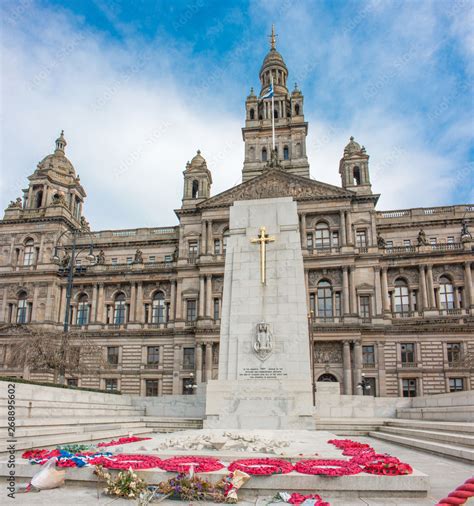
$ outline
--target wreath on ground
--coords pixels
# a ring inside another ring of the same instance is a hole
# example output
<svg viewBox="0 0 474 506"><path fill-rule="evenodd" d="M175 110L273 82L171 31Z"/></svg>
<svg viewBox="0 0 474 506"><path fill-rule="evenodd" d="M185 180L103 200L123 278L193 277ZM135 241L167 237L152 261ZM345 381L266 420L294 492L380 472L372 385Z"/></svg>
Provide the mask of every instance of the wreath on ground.
<svg viewBox="0 0 474 506"><path fill-rule="evenodd" d="M228 467L229 471L239 470L245 473L253 475L263 475L286 474L294 470L293 465L289 462L281 459L261 458L254 458L252 459L242 459L232 462Z"/></svg>
<svg viewBox="0 0 474 506"><path fill-rule="evenodd" d="M88 464L96 466L102 466L108 469L127 469L140 470L160 467L162 460L157 457L149 455L118 454L109 457L103 456L99 456L90 460Z"/></svg>
<svg viewBox="0 0 474 506"><path fill-rule="evenodd" d="M334 460L316 459L314 460L303 460L296 463L294 468L298 473L313 475L336 476L345 476L357 474L361 472L362 468L358 465L350 461L344 460Z"/></svg>
<svg viewBox="0 0 474 506"><path fill-rule="evenodd" d="M181 457L175 457L160 461L159 466L162 469L171 472L188 473L191 466L193 466L196 473L217 471L223 468L224 466L218 459L211 457L204 457L185 456Z"/></svg>
<svg viewBox="0 0 474 506"><path fill-rule="evenodd" d="M388 459L380 459L376 461L368 463L364 465L364 472L371 474L393 476L403 475L407 475L412 474L413 470L410 465L399 461L394 463L393 458Z"/></svg>

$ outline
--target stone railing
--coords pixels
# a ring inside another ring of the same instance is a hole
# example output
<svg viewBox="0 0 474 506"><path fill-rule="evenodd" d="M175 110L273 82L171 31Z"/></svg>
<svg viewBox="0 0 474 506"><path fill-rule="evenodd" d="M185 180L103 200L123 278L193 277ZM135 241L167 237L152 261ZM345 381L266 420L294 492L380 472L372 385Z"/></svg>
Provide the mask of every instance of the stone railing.
<svg viewBox="0 0 474 506"><path fill-rule="evenodd" d="M450 215L454 217L456 215L463 219L466 213L470 213L474 212L474 205L457 205L455 206L447 206L424 208L418 208L397 210L379 211L376 214L377 218L382 219L389 219L410 218L410 219L418 217L422 218L427 216L438 215Z"/></svg>
<svg viewBox="0 0 474 506"><path fill-rule="evenodd" d="M94 239L101 239L101 240L118 238L139 237L146 237L150 238L157 235L174 235L178 238L178 231L179 227L173 227L146 228L115 230L108 230L93 232L86 234L87 238L91 236Z"/></svg>

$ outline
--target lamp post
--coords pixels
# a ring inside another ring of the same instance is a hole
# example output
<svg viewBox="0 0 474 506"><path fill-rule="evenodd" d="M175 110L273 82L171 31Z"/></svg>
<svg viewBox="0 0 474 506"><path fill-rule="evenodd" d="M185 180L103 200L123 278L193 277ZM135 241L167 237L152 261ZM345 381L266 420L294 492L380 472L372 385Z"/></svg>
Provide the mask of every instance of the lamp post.
<svg viewBox="0 0 474 506"><path fill-rule="evenodd" d="M308 314L308 327L310 363L312 383L312 398L313 406L315 406L315 402L316 400L315 396L316 388L315 376L314 363L314 353L313 330L313 320L314 312L311 310Z"/></svg>
<svg viewBox="0 0 474 506"><path fill-rule="evenodd" d="M190 373L189 376L192 381L193 379L193 383L191 384L187 384L185 385L185 389L189 390L192 395L197 388L197 384L194 381L194 373Z"/></svg>
<svg viewBox="0 0 474 506"><path fill-rule="evenodd" d="M362 373L362 377L361 381L357 384L357 388L362 389L363 394L365 394L366 390L370 395L371 386L365 377L365 375L366 374Z"/></svg>
<svg viewBox="0 0 474 506"><path fill-rule="evenodd" d="M80 235L84 235L82 231L78 229L74 229L73 231L66 230L57 239L52 260L56 263L60 263L59 250L65 250L65 255L62 260L64 272L67 272L66 301L66 308L63 326L63 330L66 334L69 330L70 305L72 294L72 290L75 272L75 266L78 255L88 249L89 251L86 257L89 261L94 262L96 257L93 253L93 244L91 239L87 246L77 249L77 240ZM58 243L64 235L68 234L72 236L72 242L71 246L63 246ZM84 272L82 268L80 272Z"/></svg>

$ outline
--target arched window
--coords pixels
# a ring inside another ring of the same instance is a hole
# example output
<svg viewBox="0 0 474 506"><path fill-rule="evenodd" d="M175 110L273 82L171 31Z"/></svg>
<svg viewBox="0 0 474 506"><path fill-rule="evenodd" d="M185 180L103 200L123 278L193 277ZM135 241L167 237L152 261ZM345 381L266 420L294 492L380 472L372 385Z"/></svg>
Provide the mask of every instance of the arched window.
<svg viewBox="0 0 474 506"><path fill-rule="evenodd" d="M299 104L295 104L295 114L297 117L300 113L300 106Z"/></svg>
<svg viewBox="0 0 474 506"><path fill-rule="evenodd" d="M24 324L28 322L28 311L27 292L23 291L19 293L18 298L17 314L16 323L20 324Z"/></svg>
<svg viewBox="0 0 474 506"><path fill-rule="evenodd" d="M254 120L255 116L255 112L253 108L251 110L250 108L249 114L250 120Z"/></svg>
<svg viewBox="0 0 474 506"><path fill-rule="evenodd" d="M125 323L126 302L124 293L120 293L115 296L114 311L114 324L119 325Z"/></svg>
<svg viewBox="0 0 474 506"><path fill-rule="evenodd" d="M163 292L160 291L155 293L152 303L152 323L165 323L165 303L164 296Z"/></svg>
<svg viewBox="0 0 474 506"><path fill-rule="evenodd" d="M199 181L197 180L193 180L192 183L192 198L194 199L199 197Z"/></svg>
<svg viewBox="0 0 474 506"><path fill-rule="evenodd" d="M262 161L267 161L267 150L264 146L264 148L262 148Z"/></svg>
<svg viewBox="0 0 474 506"><path fill-rule="evenodd" d="M274 118L277 119L278 119L278 110L276 109L274 109Z"/></svg>
<svg viewBox="0 0 474 506"><path fill-rule="evenodd" d="M222 248L223 254L225 254L226 253L228 238L230 234L228 229L224 231L223 235Z"/></svg>
<svg viewBox="0 0 474 506"><path fill-rule="evenodd" d="M330 232L328 224L324 222L320 222L316 225L315 234L315 248L318 250L323 250L330 249Z"/></svg>
<svg viewBox="0 0 474 506"><path fill-rule="evenodd" d="M76 325L87 325L89 322L89 307L88 298L87 294L81 294L78 298L77 316L76 321Z"/></svg>
<svg viewBox="0 0 474 506"><path fill-rule="evenodd" d="M442 309L454 309L454 288L450 280L447 276L441 276L440 281L439 295L440 307Z"/></svg>
<svg viewBox="0 0 474 506"><path fill-rule="evenodd" d="M357 165L353 170L353 183L356 185L360 185L361 183L361 178L360 169Z"/></svg>
<svg viewBox="0 0 474 506"><path fill-rule="evenodd" d="M326 280L321 280L317 286L317 317L328 318L333 317L332 289L331 284Z"/></svg>
<svg viewBox="0 0 474 506"><path fill-rule="evenodd" d="M289 160L289 150L288 146L285 145L283 148L283 159L285 160Z"/></svg>
<svg viewBox="0 0 474 506"><path fill-rule="evenodd" d="M395 313L403 314L408 313L410 309L409 302L409 292L407 284L403 279L397 279L395 282L395 289L394 293L395 305Z"/></svg>
<svg viewBox="0 0 474 506"><path fill-rule="evenodd" d="M23 264L25 266L33 265L34 261L34 243L33 239L28 239L25 243L24 251Z"/></svg>
<svg viewBox="0 0 474 506"><path fill-rule="evenodd" d="M338 382L337 378L333 375L329 373L325 373L320 376L319 377L317 381L320 382Z"/></svg>
<svg viewBox="0 0 474 506"><path fill-rule="evenodd" d="M40 208L42 204L43 195L43 191L41 190L40 190L36 193L35 198L34 207L36 208Z"/></svg>

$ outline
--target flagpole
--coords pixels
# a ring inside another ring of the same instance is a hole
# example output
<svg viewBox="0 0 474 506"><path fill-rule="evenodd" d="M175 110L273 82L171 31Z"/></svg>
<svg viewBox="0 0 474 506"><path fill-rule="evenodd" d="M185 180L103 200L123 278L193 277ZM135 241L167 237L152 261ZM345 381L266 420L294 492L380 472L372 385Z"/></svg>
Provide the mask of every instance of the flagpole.
<svg viewBox="0 0 474 506"><path fill-rule="evenodd" d="M275 134L274 115L274 95L273 80L273 76L271 73L271 86L273 91L271 99L272 101L272 108L271 112L272 124L272 139L273 151L275 151Z"/></svg>

